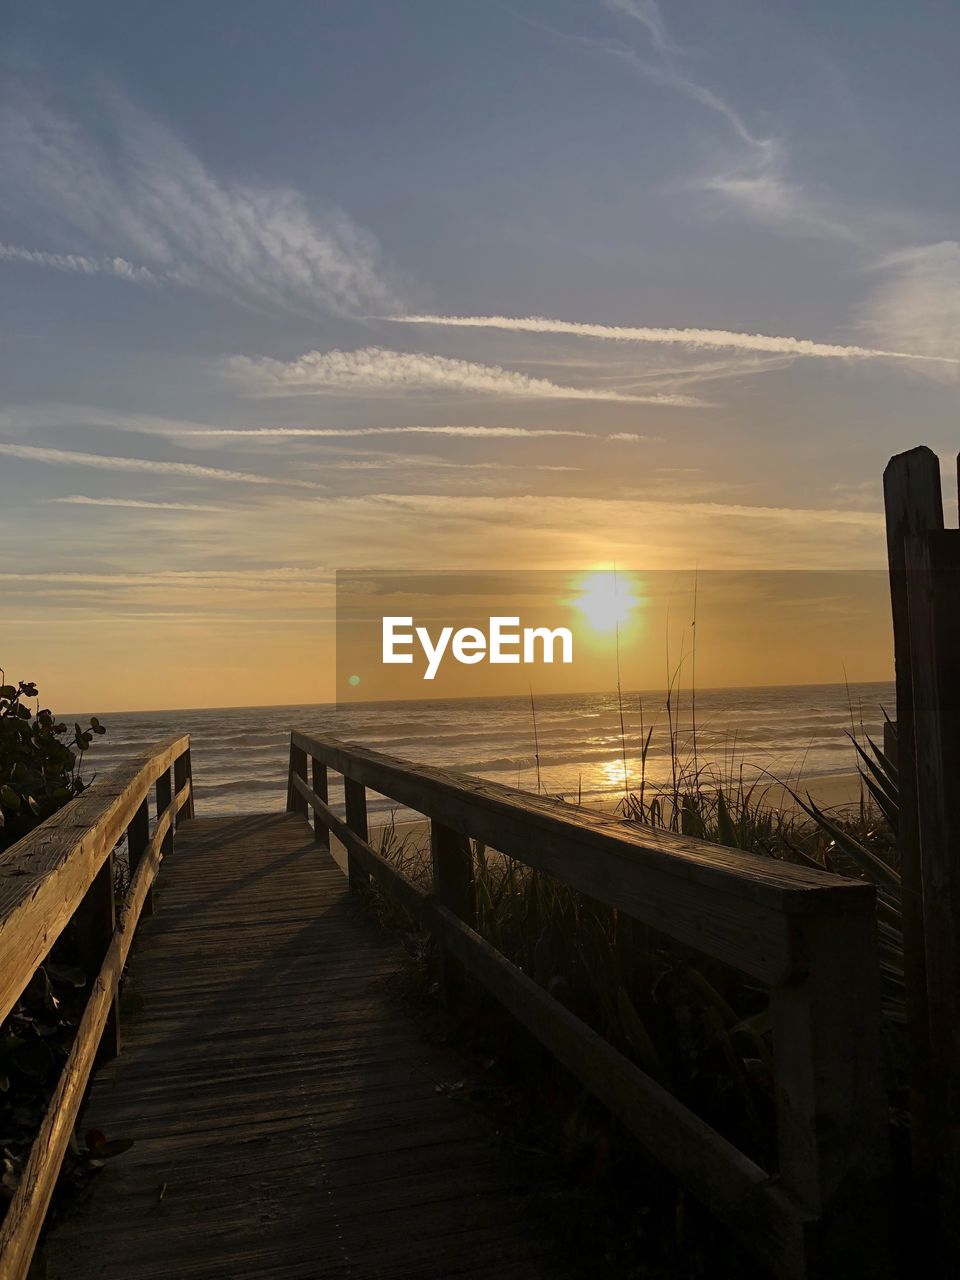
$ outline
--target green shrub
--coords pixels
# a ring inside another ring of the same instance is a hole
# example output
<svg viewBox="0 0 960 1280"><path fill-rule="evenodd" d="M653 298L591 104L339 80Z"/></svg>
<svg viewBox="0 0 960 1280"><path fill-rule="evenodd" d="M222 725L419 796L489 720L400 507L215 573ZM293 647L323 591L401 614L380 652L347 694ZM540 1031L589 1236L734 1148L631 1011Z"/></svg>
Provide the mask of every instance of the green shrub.
<svg viewBox="0 0 960 1280"><path fill-rule="evenodd" d="M16 1191L34 1139L73 1042L89 988L89 976L79 966L74 923L69 924L0 1028L0 1134L3 1140L0 1156L0 1220ZM8 848L86 788L90 780L81 775L83 758L94 737L107 731L95 717L86 729L75 723L72 731L38 703L32 712L26 700L37 699L37 685L27 680L5 685L0 670L0 852ZM80 1185L105 1157L119 1152L125 1144L108 1144L103 1136L91 1130L84 1141L73 1135L57 1195Z"/></svg>
<svg viewBox="0 0 960 1280"><path fill-rule="evenodd" d="M86 730L75 722L72 731L46 708L30 709L27 699L37 699L38 693L35 682L21 681L16 684L0 684L0 852L11 845L85 789L87 783L81 775L82 758L96 736L107 731L96 717L92 717Z"/></svg>

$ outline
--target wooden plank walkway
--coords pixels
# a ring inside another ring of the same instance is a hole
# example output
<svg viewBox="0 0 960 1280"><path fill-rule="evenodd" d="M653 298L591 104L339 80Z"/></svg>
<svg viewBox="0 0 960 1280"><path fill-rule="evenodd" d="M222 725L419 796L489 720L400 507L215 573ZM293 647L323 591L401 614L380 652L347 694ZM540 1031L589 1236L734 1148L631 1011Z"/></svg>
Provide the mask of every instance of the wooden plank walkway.
<svg viewBox="0 0 960 1280"><path fill-rule="evenodd" d="M95 1178L89 1198L49 1235L46 1246L48 1280L208 1280L326 1277L348 1280L459 1277L543 1277L559 1275L534 1221L529 1197L486 1128L456 1096L437 1089L458 1067L449 1051L426 1042L390 986L403 960L397 944L354 906L341 872L298 814L193 820L178 831L176 852L163 864L157 886L157 914L143 922L130 969L144 1008L124 1022L122 1054L99 1071L82 1125L136 1144Z"/></svg>

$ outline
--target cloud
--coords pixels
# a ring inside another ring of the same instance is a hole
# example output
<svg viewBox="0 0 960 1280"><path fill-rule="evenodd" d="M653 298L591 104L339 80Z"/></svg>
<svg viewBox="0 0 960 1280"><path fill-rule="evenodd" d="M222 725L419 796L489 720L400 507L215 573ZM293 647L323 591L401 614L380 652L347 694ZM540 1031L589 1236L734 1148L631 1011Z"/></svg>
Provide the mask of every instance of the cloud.
<svg viewBox="0 0 960 1280"><path fill-rule="evenodd" d="M604 389L568 387L492 365L486 365L429 354L395 352L372 346L354 351L310 351L289 363L269 357L231 357L229 367L259 394L300 394L334 390L355 392L443 390L534 399L565 399L640 403L676 407L702 407L705 402L693 397L674 395L633 395ZM447 319L438 322L469 324L474 322ZM429 317L409 319L430 322Z"/></svg>
<svg viewBox="0 0 960 1280"><path fill-rule="evenodd" d="M873 269L882 279L864 305L861 315L861 326L878 340L904 345L925 353L929 360L955 365L960 364L960 244L956 241L945 242L908 248L884 257Z"/></svg>
<svg viewBox="0 0 960 1280"><path fill-rule="evenodd" d="M851 217L832 208L783 176L779 158L768 156L732 171L715 174L686 185L690 188L719 197L735 207L753 221L787 235L839 241L861 246L870 233L867 220Z"/></svg>
<svg viewBox="0 0 960 1280"><path fill-rule="evenodd" d="M419 425L347 428L286 427L231 428L190 425L175 433L192 436L267 438L307 437L330 438L346 438L391 435L429 435L471 438L527 438L569 436L574 437L590 437L590 432L568 429L550 429L498 426L455 426L451 425L423 426Z"/></svg>
<svg viewBox="0 0 960 1280"><path fill-rule="evenodd" d="M0 260L13 261L60 271L87 275L106 274L132 283L157 284L158 277L146 267L135 266L123 258L93 258L83 255L54 253L26 248L0 242Z"/></svg>
<svg viewBox="0 0 960 1280"><path fill-rule="evenodd" d="M5 178L2 206L20 221L97 247L119 264L113 274L124 275L128 257L149 264L149 274L249 302L270 303L315 313L319 308L350 312L375 306L392 308L395 292L384 276L377 240L334 206L317 211L295 189L229 181L216 176L174 133L116 94L97 101L102 136L95 138L82 124L26 93L12 94L0 111L0 162ZM20 260L63 269L86 271L65 262L101 261L96 255L46 254L31 249L15 251Z"/></svg>
<svg viewBox="0 0 960 1280"><path fill-rule="evenodd" d="M960 363L960 359L951 356L923 354L850 345L829 344L791 337L750 334L723 330L612 326L534 317L406 315L390 318L400 323L456 327L485 328L542 334L562 334L624 342L676 345L694 348L725 348L782 355L852 360L877 359L945 361L949 363Z"/></svg>
<svg viewBox="0 0 960 1280"><path fill-rule="evenodd" d="M719 172L682 184L682 190L699 192L718 198L751 220L781 234L836 241L858 247L875 246L906 220L901 215L875 207L857 212L843 207L841 202L808 190L789 177L788 155L783 138L757 135L725 97L704 85L693 69L696 52L673 41L656 0L605 0L606 8L643 26L650 43L652 56L644 57L630 46L617 41L584 40L652 82L682 94L725 122L741 147L738 163L726 162Z"/></svg>
<svg viewBox="0 0 960 1280"><path fill-rule="evenodd" d="M126 498L106 497L92 497L81 495L71 495L46 499L45 502L70 505L115 507L167 511L221 511L224 509L215 505L154 501Z"/></svg>
<svg viewBox="0 0 960 1280"><path fill-rule="evenodd" d="M345 470L356 471L379 470L396 471L400 469L413 468L419 472L434 469L514 471L579 472L581 467L555 464L515 463L494 461L452 460L430 455L404 455L385 453L370 455L360 454L354 457L331 459L324 457L322 465L325 470Z"/></svg>
<svg viewBox="0 0 960 1280"><path fill-rule="evenodd" d="M45 570L33 572L0 571L0 582L47 582L69 584L115 586L206 586L212 584L221 584L252 591L270 588L270 584L252 575L249 567L236 570L195 569L183 570L156 570L143 573ZM329 572L319 567L305 568L271 565L269 571L271 581L279 584L324 581L329 577Z"/></svg>
<svg viewBox="0 0 960 1280"><path fill-rule="evenodd" d="M641 24L647 32L654 56L653 61L640 55L631 47L620 42L582 38L584 42L600 49L647 79L678 92L724 120L740 141L764 154L770 153L776 145L772 140L759 137L750 130L739 112L721 96L701 83L689 70L689 54L671 38L656 0L605 0L607 8Z"/></svg>
<svg viewBox="0 0 960 1280"><path fill-rule="evenodd" d="M623 432L600 436L588 431L572 429L550 429L500 426L454 426L450 425L428 426L414 425L352 428L280 427L243 428L205 427L188 426L167 433L181 436L222 437L254 440L277 438L346 438L391 435L420 435L475 439L527 439L553 437L642 441L646 442L656 437Z"/></svg>
<svg viewBox="0 0 960 1280"><path fill-rule="evenodd" d="M261 485L280 485L321 490L326 487L312 481L298 478L275 477L210 467L197 464L174 461L112 456L42 447L0 442L0 454L47 464L77 466L113 471L177 475L197 479L205 479Z"/></svg>
<svg viewBox="0 0 960 1280"><path fill-rule="evenodd" d="M349 560L341 558L341 567L375 562L386 568L414 564L442 539L460 567L523 562L531 567L570 569L614 561L652 569L765 567L770 569L881 566L884 562L883 513L806 507L756 506L738 502L687 501L684 497L654 497L638 488L637 493L583 496L527 493L495 496L375 493L367 495L330 495L308 505L319 514L328 512L331 523L340 530Z"/></svg>

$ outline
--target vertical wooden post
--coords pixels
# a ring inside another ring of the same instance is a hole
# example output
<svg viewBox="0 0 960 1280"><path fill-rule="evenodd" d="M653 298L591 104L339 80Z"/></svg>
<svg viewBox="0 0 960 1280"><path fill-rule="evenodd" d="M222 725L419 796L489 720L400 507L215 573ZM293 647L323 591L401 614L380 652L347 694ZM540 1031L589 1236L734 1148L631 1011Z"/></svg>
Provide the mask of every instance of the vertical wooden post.
<svg viewBox="0 0 960 1280"><path fill-rule="evenodd" d="M883 741L883 750L884 754L894 768L898 770L898 747L897 722L888 720L884 722Z"/></svg>
<svg viewBox="0 0 960 1280"><path fill-rule="evenodd" d="M901 867L905 986L910 1059L911 1143L914 1188L915 1236L922 1241L930 1234L929 1209L932 1204L933 1142L927 1109L930 1086L930 1050L917 789L915 733L913 711L913 677L910 612L907 595L905 540L944 527L939 459L929 448L919 447L892 457L884 473L884 495L895 658L899 792L899 848Z"/></svg>
<svg viewBox="0 0 960 1280"><path fill-rule="evenodd" d="M344 776L344 789L346 820L348 826L365 841L369 840L366 798L366 790L363 784ZM347 860L349 885L352 890L357 891L369 884L369 878L348 849Z"/></svg>
<svg viewBox="0 0 960 1280"><path fill-rule="evenodd" d="M803 917L795 921L807 967L802 977L771 992L776 1087L780 1180L785 1190L811 1209L816 1218L807 1231L804 1275L822 1277L885 1277L891 1273L889 1228L891 1181L888 1112L880 1037L879 969L875 917L872 905L860 914Z"/></svg>
<svg viewBox="0 0 960 1280"><path fill-rule="evenodd" d="M433 819L431 823L431 852L434 892L441 902L472 928L476 922L476 910L472 852L469 838Z"/></svg>
<svg viewBox="0 0 960 1280"><path fill-rule="evenodd" d="M311 781L312 789L318 798L326 802L328 801L328 782L326 765L315 757L311 757ZM315 842L321 847L330 850L329 831L319 814L314 812L314 830Z"/></svg>
<svg viewBox="0 0 960 1280"><path fill-rule="evenodd" d="M77 911L77 944L80 967L88 974L90 987L98 975L116 926L114 894L114 859L111 851L92 882ZM115 994L98 1052L99 1059L114 1057L119 1052L120 1042L118 998Z"/></svg>
<svg viewBox="0 0 960 1280"><path fill-rule="evenodd" d="M291 736L288 767L288 784L285 809L288 813L293 811L293 799L295 794L293 785L294 769L294 761L296 749Z"/></svg>
<svg viewBox="0 0 960 1280"><path fill-rule="evenodd" d="M130 822L127 833L129 870L131 881L149 842L149 815L148 800L145 798ZM141 915L149 915L153 913L152 887L146 895Z"/></svg>
<svg viewBox="0 0 960 1280"><path fill-rule="evenodd" d="M433 876L433 890L439 901L471 927L476 926L476 905L472 850L469 838L432 818L431 823L431 853ZM441 980L444 999L449 1003L461 992L464 984L464 975L459 965L448 956L444 956L442 961Z"/></svg>
<svg viewBox="0 0 960 1280"><path fill-rule="evenodd" d="M185 754L175 759L173 767L173 792L175 796L180 792L187 782L187 760ZM185 805L183 812L178 812L175 818L175 826L179 827L182 822L190 816Z"/></svg>
<svg viewBox="0 0 960 1280"><path fill-rule="evenodd" d="M191 750L188 746L184 756L185 764L185 774L186 778L190 783L190 793L188 803L185 811L187 819L193 819L195 816L195 802L193 790L192 759Z"/></svg>
<svg viewBox="0 0 960 1280"><path fill-rule="evenodd" d="M168 768L157 780L155 789L156 801L156 811L158 820L171 802L173 793L171 772ZM161 844L161 858L169 857L173 850L174 834L174 827L172 822Z"/></svg>
<svg viewBox="0 0 960 1280"><path fill-rule="evenodd" d="M937 530L906 541L906 565L913 667L912 680L917 794L923 901L931 1067L930 1111L938 1177L942 1275L960 1275L960 1223L956 1217L960 1197L960 529Z"/></svg>
<svg viewBox="0 0 960 1280"><path fill-rule="evenodd" d="M297 776L306 781L307 773L307 756L305 750L295 745L291 739L287 803L286 808L288 812L307 815L309 810L308 802L295 787L293 779Z"/></svg>

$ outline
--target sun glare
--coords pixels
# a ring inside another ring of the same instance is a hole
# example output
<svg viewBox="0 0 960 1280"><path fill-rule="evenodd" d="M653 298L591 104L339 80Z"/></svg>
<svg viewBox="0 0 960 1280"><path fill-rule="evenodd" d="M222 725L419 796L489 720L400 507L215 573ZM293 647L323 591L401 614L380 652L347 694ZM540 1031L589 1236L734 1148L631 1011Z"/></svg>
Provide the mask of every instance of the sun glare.
<svg viewBox="0 0 960 1280"><path fill-rule="evenodd" d="M640 602L628 577L612 571L600 571L585 575L577 584L577 593L571 602L581 613L591 628L597 632L611 633L625 625Z"/></svg>

